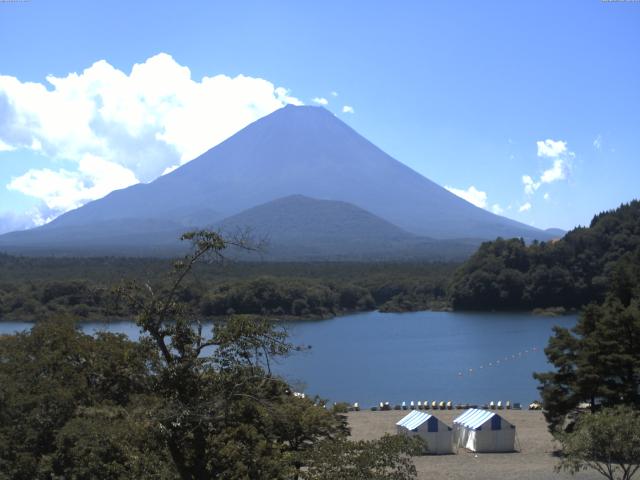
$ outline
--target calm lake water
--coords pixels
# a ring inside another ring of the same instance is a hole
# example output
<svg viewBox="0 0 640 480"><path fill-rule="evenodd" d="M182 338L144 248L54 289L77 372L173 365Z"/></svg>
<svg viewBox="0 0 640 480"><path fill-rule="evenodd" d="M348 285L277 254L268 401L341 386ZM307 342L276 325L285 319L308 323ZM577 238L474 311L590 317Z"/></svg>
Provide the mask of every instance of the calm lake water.
<svg viewBox="0 0 640 480"><path fill-rule="evenodd" d="M499 400L526 403L539 398L532 372L550 369L543 351L554 326L572 327L577 320L576 316L550 318L518 313L461 313L439 312L391 313L369 312L319 321L282 322L294 344L312 346L310 350L295 353L279 362L274 368L298 389L336 401L358 402L363 406L370 406L382 401L397 403L404 401L451 400L455 403L486 403ZM90 334L100 330L125 333L133 339L139 336L138 328L131 321L110 324L86 323L82 329ZM0 333L10 333L30 328L30 324L15 322L0 323Z"/></svg>

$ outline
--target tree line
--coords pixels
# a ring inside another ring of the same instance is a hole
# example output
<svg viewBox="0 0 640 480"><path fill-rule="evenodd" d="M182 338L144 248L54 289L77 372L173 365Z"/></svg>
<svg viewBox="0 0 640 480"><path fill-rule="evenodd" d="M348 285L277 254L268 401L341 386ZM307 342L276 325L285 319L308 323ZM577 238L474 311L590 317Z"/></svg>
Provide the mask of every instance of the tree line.
<svg viewBox="0 0 640 480"><path fill-rule="evenodd" d="M482 244L478 251L455 272L449 287L449 298L453 309L499 310L562 307L569 309L578 309L592 302L601 302L605 299L609 286L620 270L640 263L640 201L633 201L614 210L595 215L589 227L579 227L569 232L560 240L549 242L534 242L528 246L522 239L500 239Z"/></svg>
<svg viewBox="0 0 640 480"><path fill-rule="evenodd" d="M588 228L576 228L557 241L527 244L521 239L500 239L482 244L476 253L464 264L409 262L325 262L307 263L237 262L225 266L196 265L192 278L180 287L181 301L203 318L221 316L231 313L264 315L278 317L323 318L350 312L378 309L397 312L431 309L478 310L525 310L554 307L577 310L593 301L602 302L616 272L640 261L640 202L634 201L615 210L596 215ZM116 294L116 288L123 277L149 282L157 290L164 289L162 271L167 268L167 260L136 258L44 258L14 257L0 254L0 320L33 320L61 314L70 314L82 319L130 318L132 313Z"/></svg>
<svg viewBox="0 0 640 480"><path fill-rule="evenodd" d="M274 317L324 318L351 312L379 309L386 311L408 311L446 306L447 283L456 265L435 263L327 264L263 264L241 263L226 266L198 265L194 267L194 274L180 286L180 299L194 315L210 318L233 314L256 314ZM59 315L71 315L81 320L107 320L115 318L132 318L133 313L120 296L117 288L123 277L146 282L160 292L168 287L161 271L168 266L166 260L132 259L128 275L123 265L124 259L46 259L0 256L0 320L32 321Z"/></svg>

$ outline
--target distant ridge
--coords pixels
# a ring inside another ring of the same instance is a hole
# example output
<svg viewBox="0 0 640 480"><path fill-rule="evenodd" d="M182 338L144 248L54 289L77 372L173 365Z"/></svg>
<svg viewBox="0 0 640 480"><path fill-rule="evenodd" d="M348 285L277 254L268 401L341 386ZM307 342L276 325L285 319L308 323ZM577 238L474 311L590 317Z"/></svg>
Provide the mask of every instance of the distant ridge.
<svg viewBox="0 0 640 480"><path fill-rule="evenodd" d="M251 208L215 224L214 229L231 234L249 227L254 238L268 240L264 255L267 259L288 260L347 259L390 259L394 260L416 258L439 260L464 259L472 253L480 242L439 241L414 235L354 205L342 201L319 200L300 195L293 195Z"/></svg>
<svg viewBox="0 0 640 480"><path fill-rule="evenodd" d="M249 209L218 222L215 226L223 229L240 228L248 226L261 233L270 235L272 239L292 240L299 239L310 241L314 239L342 241L355 235L357 241L364 242L371 240L414 239L416 236L348 202L313 199L302 195L291 195Z"/></svg>
<svg viewBox="0 0 640 480"><path fill-rule="evenodd" d="M440 239L493 239L499 236L543 240L553 238L552 234L478 208L458 197L389 156L357 133L324 108L287 106L255 122L196 159L148 184L140 184L117 191L61 216L49 224L32 230L0 236L0 250L18 251L22 248L69 252L108 248L115 251L123 238L137 239L130 248L153 252L175 242L174 231L214 224L253 207L292 195L300 194L317 199L347 202L414 235Z"/></svg>
<svg viewBox="0 0 640 480"><path fill-rule="evenodd" d="M567 232L568 231L558 228L549 228L544 230L547 233L555 238L562 238Z"/></svg>

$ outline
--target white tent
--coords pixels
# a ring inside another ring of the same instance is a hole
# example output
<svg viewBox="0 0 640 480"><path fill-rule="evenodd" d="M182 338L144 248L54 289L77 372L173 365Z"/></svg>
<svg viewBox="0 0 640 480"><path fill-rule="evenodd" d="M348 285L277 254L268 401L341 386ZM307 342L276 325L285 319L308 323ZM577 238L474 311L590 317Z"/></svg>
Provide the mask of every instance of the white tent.
<svg viewBox="0 0 640 480"><path fill-rule="evenodd" d="M457 446L476 452L511 452L515 450L515 427L495 412L491 411L476 409L469 409L453 421L454 435L454 441Z"/></svg>
<svg viewBox="0 0 640 480"><path fill-rule="evenodd" d="M446 454L453 453L453 445L452 428L448 426L437 418L427 413L416 410L414 410L396 423L398 434L417 435L423 438L427 443L428 453L437 454Z"/></svg>

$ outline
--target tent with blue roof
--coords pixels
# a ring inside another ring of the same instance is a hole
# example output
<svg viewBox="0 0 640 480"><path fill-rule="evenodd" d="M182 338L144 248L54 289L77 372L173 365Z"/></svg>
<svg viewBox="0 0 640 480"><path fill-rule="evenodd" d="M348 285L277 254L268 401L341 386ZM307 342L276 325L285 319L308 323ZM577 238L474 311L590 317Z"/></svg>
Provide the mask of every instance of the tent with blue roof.
<svg viewBox="0 0 640 480"><path fill-rule="evenodd" d="M454 443L458 446L476 452L510 452L515 451L515 435L516 431L514 426L508 422L496 412L478 409L469 409L455 419L453 423L454 435Z"/></svg>
<svg viewBox="0 0 640 480"><path fill-rule="evenodd" d="M434 416L425 412L414 410L396 423L398 434L415 435L422 437L427 443L428 453L435 454L446 454L453 453L453 441L452 428L448 426L440 420Z"/></svg>

